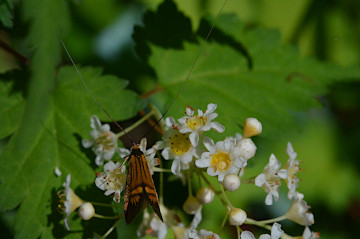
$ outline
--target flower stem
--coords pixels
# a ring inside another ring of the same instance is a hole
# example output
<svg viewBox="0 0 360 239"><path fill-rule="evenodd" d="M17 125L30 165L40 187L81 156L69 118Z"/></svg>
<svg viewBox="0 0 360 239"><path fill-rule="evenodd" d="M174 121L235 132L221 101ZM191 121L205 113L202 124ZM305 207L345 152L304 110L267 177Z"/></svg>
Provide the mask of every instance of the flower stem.
<svg viewBox="0 0 360 239"><path fill-rule="evenodd" d="M115 222L112 227L108 229L108 231L100 238L102 239L106 238L115 228L117 223L119 222L123 214L121 214Z"/></svg>
<svg viewBox="0 0 360 239"><path fill-rule="evenodd" d="M241 233L242 230L241 230L240 226L236 226L237 232L237 237L238 239L242 238L240 237Z"/></svg>
<svg viewBox="0 0 360 239"><path fill-rule="evenodd" d="M95 213L94 216L94 217L104 219L119 219L119 216L108 216L100 215Z"/></svg>
<svg viewBox="0 0 360 239"><path fill-rule="evenodd" d="M154 113L155 112L151 111L149 113L137 121L132 125L127 128L123 131L117 134L116 133L116 138L120 138L121 137L125 134L124 131L128 133L140 125L153 115Z"/></svg>
<svg viewBox="0 0 360 239"><path fill-rule="evenodd" d="M271 231L271 227L272 226L268 225L265 224L250 218L247 218L245 221L246 224L256 225L257 226L267 229Z"/></svg>
<svg viewBox="0 0 360 239"><path fill-rule="evenodd" d="M163 172L160 171L160 185L159 194L159 198L160 204L163 204L163 181L164 183L163 176ZM163 163L162 165L162 160L158 160L160 161L159 167L160 165L160 169L162 169ZM158 152L157 152L158 154L160 153Z"/></svg>
<svg viewBox="0 0 360 239"><path fill-rule="evenodd" d="M113 207L113 205L104 203L96 202L89 202L96 206L111 207Z"/></svg>
<svg viewBox="0 0 360 239"><path fill-rule="evenodd" d="M266 220L258 221L259 223L268 224L281 221L287 219L285 215L279 217Z"/></svg>
<svg viewBox="0 0 360 239"><path fill-rule="evenodd" d="M255 177L250 177L252 178L246 179L241 180L241 183L244 184L255 184Z"/></svg>
<svg viewBox="0 0 360 239"><path fill-rule="evenodd" d="M156 172L160 172L171 173L171 170L169 169L160 168L156 167L152 167L153 171Z"/></svg>
<svg viewBox="0 0 360 239"><path fill-rule="evenodd" d="M223 228L226 222L230 212L231 211L227 210L224 218L221 225L220 230L220 232Z"/></svg>
<svg viewBox="0 0 360 239"><path fill-rule="evenodd" d="M220 185L220 188L223 195L227 203L230 208L233 208L233 206L227 196L222 185Z"/></svg>
<svg viewBox="0 0 360 239"><path fill-rule="evenodd" d="M188 192L189 196L190 196L194 195L192 193L192 188L191 181L190 172L189 172L185 175L187 175L188 188Z"/></svg>
<svg viewBox="0 0 360 239"><path fill-rule="evenodd" d="M212 184L209 181L203 174L201 170L197 170L197 172L203 179L206 183L215 193L219 198L222 203L227 210L228 210L228 207L226 202L221 196L221 192L220 192L214 188Z"/></svg>

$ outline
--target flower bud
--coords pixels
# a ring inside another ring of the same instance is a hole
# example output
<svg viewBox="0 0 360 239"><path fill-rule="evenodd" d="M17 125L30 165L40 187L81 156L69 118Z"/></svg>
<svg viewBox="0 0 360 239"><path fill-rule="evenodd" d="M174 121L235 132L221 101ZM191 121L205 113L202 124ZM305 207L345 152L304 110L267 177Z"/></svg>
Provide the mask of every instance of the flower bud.
<svg viewBox="0 0 360 239"><path fill-rule="evenodd" d="M242 138L241 140L237 142L236 146L239 151L239 156L246 160L247 160L251 158L255 155L257 147L256 146L250 138Z"/></svg>
<svg viewBox="0 0 360 239"><path fill-rule="evenodd" d="M247 215L245 211L241 209L237 208L232 208L230 211L229 217L229 221L231 225L235 226L239 226L243 224L245 221L247 217Z"/></svg>
<svg viewBox="0 0 360 239"><path fill-rule="evenodd" d="M202 205L207 204L213 201L215 193L214 192L212 189L205 187L203 187L197 192L196 197L197 199Z"/></svg>
<svg viewBox="0 0 360 239"><path fill-rule="evenodd" d="M95 214L95 210L92 204L93 203L87 202L83 204L82 204L78 211L79 215L82 220L90 220Z"/></svg>
<svg viewBox="0 0 360 239"><path fill-rule="evenodd" d="M244 123L244 127L243 134L244 137L250 137L258 135L262 132L262 124L255 118L247 118Z"/></svg>
<svg viewBox="0 0 360 239"><path fill-rule="evenodd" d="M314 217L312 213L308 211L309 208L305 200L294 200L294 202L293 202L285 215L287 219L291 220L301 225L305 226L309 226L313 224L314 224Z"/></svg>
<svg viewBox="0 0 360 239"><path fill-rule="evenodd" d="M224 186L227 190L232 192L239 188L240 184L240 180L238 176L234 174L229 174L225 176L223 183Z"/></svg>
<svg viewBox="0 0 360 239"><path fill-rule="evenodd" d="M183 210L187 213L192 215L194 214L200 209L201 205L198 201L194 196L189 196L186 200L183 205Z"/></svg>

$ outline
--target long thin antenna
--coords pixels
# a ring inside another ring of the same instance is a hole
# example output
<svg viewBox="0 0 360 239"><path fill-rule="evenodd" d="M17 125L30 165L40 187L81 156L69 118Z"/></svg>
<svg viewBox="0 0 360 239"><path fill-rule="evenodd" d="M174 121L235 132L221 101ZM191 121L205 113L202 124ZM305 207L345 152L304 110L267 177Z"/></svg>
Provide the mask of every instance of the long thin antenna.
<svg viewBox="0 0 360 239"><path fill-rule="evenodd" d="M213 24L206 37L204 42L203 42L197 55L192 65L182 86L175 97L170 104L166 109L164 113L159 120L155 123L153 127L150 128L142 138L146 137L153 129L155 127L159 124L159 123L165 116L174 103L181 93L185 87L186 84L189 79L198 60L198 59L200 56L206 43L214 28L218 19L222 12L228 0L225 0L215 19Z"/></svg>
<svg viewBox="0 0 360 239"><path fill-rule="evenodd" d="M100 108L113 122L121 131L123 131L126 136L132 141L133 145L135 145L135 143L131 136L125 131L101 105L93 94L89 89L87 85L83 79L76 65L68 51L62 39L60 39L61 43L63 46L68 56L72 63L75 68L78 75L81 80L87 91L95 102Z"/></svg>

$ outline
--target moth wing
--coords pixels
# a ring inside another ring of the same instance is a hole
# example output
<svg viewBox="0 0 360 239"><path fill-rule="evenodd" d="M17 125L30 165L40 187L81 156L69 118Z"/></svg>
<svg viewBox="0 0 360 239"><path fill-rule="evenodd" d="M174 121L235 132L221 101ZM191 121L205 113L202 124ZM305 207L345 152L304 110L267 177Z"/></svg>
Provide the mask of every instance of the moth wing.
<svg viewBox="0 0 360 239"><path fill-rule="evenodd" d="M143 154L141 154L136 156L135 155L131 155L128 174L126 182L126 187L124 200L125 204L124 205L125 219L127 224L130 224L140 212L144 209L150 204L153 209L158 216L163 221L159 206L158 197L150 171L145 158Z"/></svg>

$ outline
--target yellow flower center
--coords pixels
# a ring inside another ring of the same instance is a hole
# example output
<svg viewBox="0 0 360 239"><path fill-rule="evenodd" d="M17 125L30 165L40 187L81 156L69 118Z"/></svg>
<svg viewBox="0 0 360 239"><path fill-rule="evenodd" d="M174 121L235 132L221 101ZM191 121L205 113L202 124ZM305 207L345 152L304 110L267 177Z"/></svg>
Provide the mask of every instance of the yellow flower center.
<svg viewBox="0 0 360 239"><path fill-rule="evenodd" d="M226 171L230 166L232 161L229 154L225 152L221 152L219 149L212 157L211 164L214 169L215 173L217 170L222 171Z"/></svg>
<svg viewBox="0 0 360 239"><path fill-rule="evenodd" d="M177 133L168 138L170 139L170 148L173 153L177 155L181 155L187 152L188 152L191 147L191 143L189 139L189 134L184 134L186 133L180 134L182 133Z"/></svg>
<svg viewBox="0 0 360 239"><path fill-rule="evenodd" d="M204 124L205 125L207 120L202 115L201 117L197 115L196 116L192 116L192 117L188 119L187 123L190 129L191 128L193 130L201 128Z"/></svg>

